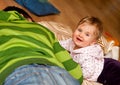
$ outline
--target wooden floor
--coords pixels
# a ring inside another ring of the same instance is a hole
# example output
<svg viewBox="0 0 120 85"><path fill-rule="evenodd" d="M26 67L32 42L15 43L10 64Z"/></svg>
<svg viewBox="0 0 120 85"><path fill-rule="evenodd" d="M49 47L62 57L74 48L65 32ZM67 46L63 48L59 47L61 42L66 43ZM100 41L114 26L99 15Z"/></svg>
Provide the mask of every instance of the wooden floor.
<svg viewBox="0 0 120 85"><path fill-rule="evenodd" d="M30 13L29 11L24 8L23 9L27 11L32 17L34 20L38 22L39 21L43 21L43 20L59 22L70 26L73 30L74 29L79 20L84 17L90 15L98 17L103 21L104 25L105 31L109 32L112 36L116 38L120 41L120 0L49 0L53 5L61 11L61 13L57 15L52 15L41 17L35 16L35 15ZM17 6L21 8L23 8L15 2L13 1L15 0L0 0L0 8L1 10L7 6Z"/></svg>

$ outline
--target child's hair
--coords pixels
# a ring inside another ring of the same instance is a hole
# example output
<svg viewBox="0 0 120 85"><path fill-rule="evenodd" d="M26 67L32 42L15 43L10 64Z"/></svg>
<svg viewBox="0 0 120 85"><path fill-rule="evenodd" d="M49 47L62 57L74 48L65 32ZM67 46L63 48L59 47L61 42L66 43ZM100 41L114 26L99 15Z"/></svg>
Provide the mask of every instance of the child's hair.
<svg viewBox="0 0 120 85"><path fill-rule="evenodd" d="M99 21L101 20L97 18L92 16L88 16L83 18L79 21L78 25L80 25L84 23L86 23L96 26L97 30L97 32L95 34L97 39L99 39L101 37L103 30L103 26L101 21Z"/></svg>
<svg viewBox="0 0 120 85"><path fill-rule="evenodd" d="M21 14L23 15L23 18L24 16L27 20L28 18L31 19L31 21L33 21L34 23L34 21L30 15L22 9L14 6L9 6L5 8L4 7L3 11L16 11Z"/></svg>

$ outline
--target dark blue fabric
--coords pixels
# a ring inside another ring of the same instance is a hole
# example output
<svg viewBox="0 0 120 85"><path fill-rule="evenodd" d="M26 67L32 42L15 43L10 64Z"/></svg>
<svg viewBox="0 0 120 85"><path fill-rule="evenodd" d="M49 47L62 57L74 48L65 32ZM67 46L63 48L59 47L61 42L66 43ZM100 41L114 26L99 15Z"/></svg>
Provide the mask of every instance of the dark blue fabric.
<svg viewBox="0 0 120 85"><path fill-rule="evenodd" d="M31 12L38 16L43 16L53 14L57 14L61 12L56 8L49 2L46 0L15 0L17 3L26 8Z"/></svg>
<svg viewBox="0 0 120 85"><path fill-rule="evenodd" d="M24 6L24 0L15 0L16 2L22 6Z"/></svg>
<svg viewBox="0 0 120 85"><path fill-rule="evenodd" d="M97 81L103 84L104 85L120 85L120 62L116 60L109 58L105 58L104 67L102 72L99 77Z"/></svg>

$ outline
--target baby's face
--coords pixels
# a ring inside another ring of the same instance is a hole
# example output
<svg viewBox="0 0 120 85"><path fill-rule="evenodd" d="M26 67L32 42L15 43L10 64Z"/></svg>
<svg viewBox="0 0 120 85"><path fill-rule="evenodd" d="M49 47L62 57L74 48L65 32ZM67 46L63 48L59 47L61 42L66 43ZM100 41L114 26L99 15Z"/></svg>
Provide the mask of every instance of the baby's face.
<svg viewBox="0 0 120 85"><path fill-rule="evenodd" d="M73 40L75 44L75 49L76 49L88 46L96 43L97 40L96 39L95 33L97 30L95 26L93 25L91 25L87 23L82 23L84 24L79 25L75 31L74 32L72 38L73 36Z"/></svg>

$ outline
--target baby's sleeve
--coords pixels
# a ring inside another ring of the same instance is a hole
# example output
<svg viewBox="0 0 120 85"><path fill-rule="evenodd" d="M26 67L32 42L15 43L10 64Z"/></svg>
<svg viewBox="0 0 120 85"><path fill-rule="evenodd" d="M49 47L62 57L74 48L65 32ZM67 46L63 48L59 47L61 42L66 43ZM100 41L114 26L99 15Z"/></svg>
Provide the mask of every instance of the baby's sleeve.
<svg viewBox="0 0 120 85"><path fill-rule="evenodd" d="M68 40L63 40L59 41L60 45L67 50L70 51L71 39L66 39Z"/></svg>
<svg viewBox="0 0 120 85"><path fill-rule="evenodd" d="M91 78L92 75L93 77L94 72L94 68L92 68L96 66L95 65L94 59L91 58L93 57L87 54L79 54L76 56L74 56L73 60L81 65L81 66L83 73L84 78L87 79Z"/></svg>

